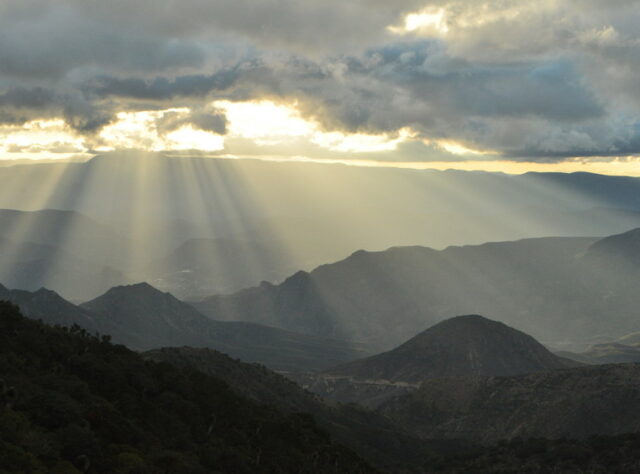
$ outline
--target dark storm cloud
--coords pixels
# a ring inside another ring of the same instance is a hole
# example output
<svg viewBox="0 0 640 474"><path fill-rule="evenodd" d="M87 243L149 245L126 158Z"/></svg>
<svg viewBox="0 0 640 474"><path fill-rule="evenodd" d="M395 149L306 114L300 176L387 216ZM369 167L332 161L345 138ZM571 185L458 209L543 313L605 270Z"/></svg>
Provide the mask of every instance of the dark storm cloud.
<svg viewBox="0 0 640 474"><path fill-rule="evenodd" d="M15 87L8 90L0 95L0 123L9 124L18 124L37 119L64 118L69 126L81 133L94 133L112 120L112 113L107 107L98 105L86 100L83 96L76 93L61 94L54 90L38 87L31 88Z"/></svg>
<svg viewBox="0 0 640 474"><path fill-rule="evenodd" d="M563 1L526 2L507 0L486 9L486 2L471 0L394 1L372 0L310 0L305 2L290 0L162 0L150 1L44 0L6 0L0 3L0 123L20 123L36 118L62 117L79 133L94 133L112 120L117 111L185 107L191 110L189 117L171 115L157 126L166 131L186 125L223 134L227 128L221 112L206 109L212 100L295 99L303 115L320 123L325 129L368 133L393 132L410 126L422 140L445 139L523 159L559 160L565 157L640 153L640 90L637 79L640 68L640 37L637 30L640 13L633 2ZM426 8L441 12L447 23L446 33L417 31L399 38L388 31L388 25L401 25L405 14Z"/></svg>
<svg viewBox="0 0 640 474"><path fill-rule="evenodd" d="M584 84L568 62L531 62L502 65L485 65L449 60L437 45L421 42L399 44L368 52L363 59L349 58L346 73L357 87L352 88L351 93L359 97L360 113L338 112L354 129L372 122L383 128L397 129L404 125L431 126L430 120L420 120L435 115L454 118L534 116L556 121L578 121L602 116L604 110L594 94ZM415 104L424 104L423 114L403 114L403 107L394 107L394 93L410 98ZM334 101L333 105L340 107L340 101Z"/></svg>
<svg viewBox="0 0 640 474"><path fill-rule="evenodd" d="M63 77L76 68L96 68L117 71L136 72L167 71L185 67L201 67L204 60L204 53L198 45L188 42L149 38L123 37L114 32L91 29L82 26L68 25L71 30L62 35L47 28L43 30L24 27L27 31L19 31L13 26L0 32L0 74L9 77L24 79L55 79Z"/></svg>
<svg viewBox="0 0 640 474"><path fill-rule="evenodd" d="M220 71L211 75L186 75L171 79L164 77L157 77L149 80L140 78L121 78L105 76L101 76L85 83L83 89L91 94L102 97L107 97L111 96L135 99L165 101L179 97L203 97L213 91L228 89L236 80L239 74L236 69Z"/></svg>
<svg viewBox="0 0 640 474"><path fill-rule="evenodd" d="M8 90L4 93L0 95L0 107L10 107L18 109L26 109L31 108L40 109L49 107L56 102L55 98L55 94L53 91L38 87L30 89L20 87L16 87Z"/></svg>
<svg viewBox="0 0 640 474"><path fill-rule="evenodd" d="M64 117L68 124L79 132L88 133L99 129L110 121L110 116L107 112L96 107L79 96L65 95L60 95L54 90L37 87L33 88L16 87L8 90L0 95L0 123L9 124L20 124L30 120L39 119L47 119L59 117Z"/></svg>

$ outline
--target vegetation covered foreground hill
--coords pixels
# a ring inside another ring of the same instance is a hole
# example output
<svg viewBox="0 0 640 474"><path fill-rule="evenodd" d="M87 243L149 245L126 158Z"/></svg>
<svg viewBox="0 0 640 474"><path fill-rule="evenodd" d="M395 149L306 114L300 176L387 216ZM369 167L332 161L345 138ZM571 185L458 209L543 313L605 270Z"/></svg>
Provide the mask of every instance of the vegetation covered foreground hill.
<svg viewBox="0 0 640 474"><path fill-rule="evenodd" d="M460 449L459 443L448 441L425 441L409 434L394 424L392 420L354 404L338 404L329 402L302 388L291 380L258 364L250 364L235 360L217 351L185 347L174 348L164 348L143 353L143 358L170 363L179 368L192 368L220 379L227 383L232 390L249 399L275 407L285 413L305 412L312 415L320 427L328 432L338 442L350 448L377 467L399 473L422 465L442 451L453 452Z"/></svg>
<svg viewBox="0 0 640 474"><path fill-rule="evenodd" d="M428 438L468 439L489 444L513 438L582 439L597 435L613 436L640 432L640 364L613 364L611 365L589 366L504 377L453 377L425 380L417 390L384 403L378 408L379 412L391 418L412 433Z"/></svg>
<svg viewBox="0 0 640 474"><path fill-rule="evenodd" d="M52 328L22 317L16 307L0 302L0 474L53 472L58 474L97 473L287 473L357 473L374 471L349 450L331 442L328 436L316 428L310 415L284 414L234 393L219 379L191 369L185 365L175 368L169 364L147 361L122 346L114 346L105 338L94 337L79 329ZM628 473L640 470L640 435L631 434L575 440L516 439L490 447L474 446L468 443L438 444L450 448L428 453L428 457L396 472L435 473ZM227 359L219 370L231 369ZM278 398L287 396L273 392L268 396Z"/></svg>
<svg viewBox="0 0 640 474"><path fill-rule="evenodd" d="M0 301L0 375L2 379L0 413L0 473L73 473L82 472L105 473L249 473L260 472L357 473L374 472L369 466L349 450L333 443L328 435L318 429L309 415L284 415L274 409L250 401L232 392L224 382L197 371L144 360L137 354L121 346L112 345L107 338L91 336L81 329L52 328L23 317L15 306Z"/></svg>
<svg viewBox="0 0 640 474"><path fill-rule="evenodd" d="M640 434L629 434L610 436L597 436L579 439L551 439L519 437L503 440L492 446L480 446L468 441L435 439L428 435L417 443L392 424L396 416L389 417L387 422L379 415L360 409L353 405L329 405L276 374L257 365L238 362L214 351L188 348L168 348L147 353L145 357L169 362L179 367L193 367L222 378L236 391L252 399L274 405L286 412L307 411L313 414L321 426L365 456L386 472L409 473L493 474L497 473L538 474L547 473L580 474L588 473L599 474L639 472L640 468ZM453 412L448 414L454 421L459 413ZM490 422L478 427L492 428ZM398 421L406 424L406 419L400 417Z"/></svg>

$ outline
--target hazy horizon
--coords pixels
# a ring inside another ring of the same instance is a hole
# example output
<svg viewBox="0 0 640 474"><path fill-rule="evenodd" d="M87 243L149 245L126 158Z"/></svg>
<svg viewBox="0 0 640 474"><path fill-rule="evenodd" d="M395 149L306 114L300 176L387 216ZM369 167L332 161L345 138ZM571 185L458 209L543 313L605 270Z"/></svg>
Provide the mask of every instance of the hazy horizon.
<svg viewBox="0 0 640 474"><path fill-rule="evenodd" d="M0 473L135 474L275 473L285 474L640 473L640 0L95 0L0 0Z"/></svg>

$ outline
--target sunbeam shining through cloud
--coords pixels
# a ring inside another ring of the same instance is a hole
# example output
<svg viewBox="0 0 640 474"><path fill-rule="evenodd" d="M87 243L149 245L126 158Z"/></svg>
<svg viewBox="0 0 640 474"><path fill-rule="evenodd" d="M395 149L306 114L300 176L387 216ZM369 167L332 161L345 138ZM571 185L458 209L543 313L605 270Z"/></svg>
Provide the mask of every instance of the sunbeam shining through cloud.
<svg viewBox="0 0 640 474"><path fill-rule="evenodd" d="M0 0L0 473L306 473L329 474L505 472L568 473L640 472L640 33L640 1L633 0Z"/></svg>
<svg viewBox="0 0 640 474"><path fill-rule="evenodd" d="M484 169L523 169L538 169L539 163L558 163L557 169L633 173L640 153L639 101L636 84L639 11L633 2L578 2L570 0L529 3L516 0L490 2L449 0L427 3L411 0L390 3L355 1L348 7L336 1L303 3L293 1L287 9L277 2L267 2L259 7L260 26L239 13L256 6L240 2L188 0L177 9L167 0L150 7L141 2L88 6L73 0L59 10L43 0L26 3L8 0L1 5L0 28L4 34L0 50L0 152L5 159L90 157L97 152L130 149L253 158L305 159L397 163L406 162L427 163L452 162L455 169L489 163Z"/></svg>

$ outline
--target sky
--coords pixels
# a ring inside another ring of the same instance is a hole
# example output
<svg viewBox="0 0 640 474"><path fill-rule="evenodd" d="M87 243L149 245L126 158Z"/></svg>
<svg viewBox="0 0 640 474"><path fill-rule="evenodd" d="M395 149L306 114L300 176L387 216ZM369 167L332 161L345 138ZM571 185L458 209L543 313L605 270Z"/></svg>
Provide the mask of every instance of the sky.
<svg viewBox="0 0 640 474"><path fill-rule="evenodd" d="M531 1L303 0L0 0L0 159L46 159L85 156L126 148L215 157L337 162L374 166L480 169L514 172L533 170L587 171L640 175L640 7L640 2L627 0L549 0Z"/></svg>

